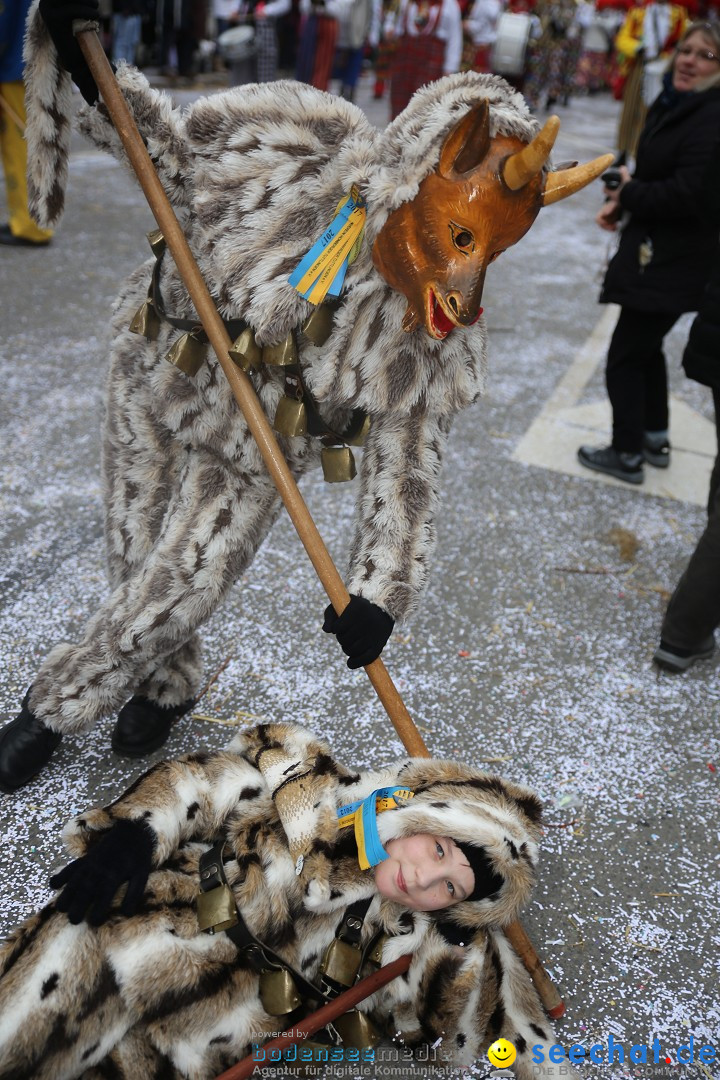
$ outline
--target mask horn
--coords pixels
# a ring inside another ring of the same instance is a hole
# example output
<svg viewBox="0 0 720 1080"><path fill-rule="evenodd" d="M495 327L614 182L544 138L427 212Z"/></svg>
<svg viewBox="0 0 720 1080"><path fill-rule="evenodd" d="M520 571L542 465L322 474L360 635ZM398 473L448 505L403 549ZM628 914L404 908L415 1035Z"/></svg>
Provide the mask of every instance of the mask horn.
<svg viewBox="0 0 720 1080"><path fill-rule="evenodd" d="M610 167L614 159L613 154L606 154L594 159L587 163L548 174L542 200L542 205L547 206L568 197L594 180Z"/></svg>
<svg viewBox="0 0 720 1080"><path fill-rule="evenodd" d="M560 121L558 117L553 115L547 119L541 131L520 151L508 157L504 163L502 173L505 184L511 191L516 191L523 187L534 177L539 174L545 165L550 155L560 127Z"/></svg>
<svg viewBox="0 0 720 1080"><path fill-rule="evenodd" d="M456 125L447 137L442 147L438 169L439 174L446 179L451 179L455 176L470 173L479 166L487 154L490 146L489 113L489 106L486 100L472 108Z"/></svg>

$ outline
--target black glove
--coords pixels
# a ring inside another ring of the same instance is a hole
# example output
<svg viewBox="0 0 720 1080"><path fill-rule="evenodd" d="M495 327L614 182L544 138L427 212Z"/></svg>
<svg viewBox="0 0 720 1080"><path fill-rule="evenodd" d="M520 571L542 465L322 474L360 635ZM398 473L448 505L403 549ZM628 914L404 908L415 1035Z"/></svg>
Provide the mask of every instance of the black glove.
<svg viewBox="0 0 720 1080"><path fill-rule="evenodd" d="M74 19L99 21L99 0L40 0L39 10L57 51L61 66L68 71L87 102L92 105L98 100L99 94L98 89L72 29Z"/></svg>
<svg viewBox="0 0 720 1080"><path fill-rule="evenodd" d="M143 822L119 820L96 841L86 855L74 861L50 879L51 888L63 890L56 902L57 910L67 913L69 921L77 925L86 918L90 925L99 926L109 918L113 899L121 885L128 881L127 891L120 907L121 915L133 915L138 908L151 870L155 836L152 830Z"/></svg>
<svg viewBox="0 0 720 1080"><path fill-rule="evenodd" d="M335 634L344 652L348 657L347 666L352 670L366 665L378 658L392 632L394 625L394 619L380 607L365 598L351 594L349 603L341 615L337 615L331 604L325 609L323 631Z"/></svg>

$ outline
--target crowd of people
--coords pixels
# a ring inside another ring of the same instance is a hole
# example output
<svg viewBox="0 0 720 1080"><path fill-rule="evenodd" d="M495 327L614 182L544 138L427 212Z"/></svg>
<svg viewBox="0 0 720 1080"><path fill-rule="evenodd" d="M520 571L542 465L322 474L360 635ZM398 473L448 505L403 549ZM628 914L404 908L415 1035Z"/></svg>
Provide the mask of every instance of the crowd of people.
<svg viewBox="0 0 720 1080"><path fill-rule="evenodd" d="M688 0L682 5L662 0L646 3L633 0L204 0L200 2L157 0L103 0L101 7L106 45L112 58L161 68L184 78L210 66L229 69L231 82L270 81L280 73L328 90L335 80L339 92L351 100L363 68L374 68L376 97L381 97L394 74L395 89L391 91L391 113L395 116L416 86L457 70L499 73L522 91L532 108L567 105L572 95L608 90L625 102L618 137L618 150L634 155L648 105L658 94L663 71L689 19L717 16L717 0Z"/></svg>

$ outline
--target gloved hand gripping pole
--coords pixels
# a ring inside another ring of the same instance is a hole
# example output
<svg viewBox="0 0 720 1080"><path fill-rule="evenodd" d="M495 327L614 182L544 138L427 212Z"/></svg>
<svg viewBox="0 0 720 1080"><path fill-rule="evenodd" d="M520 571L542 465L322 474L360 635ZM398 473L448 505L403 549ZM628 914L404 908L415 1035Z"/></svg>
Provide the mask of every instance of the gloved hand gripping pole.
<svg viewBox="0 0 720 1080"><path fill-rule="evenodd" d="M350 602L349 593L327 550L282 453L249 379L230 359L228 352L232 344L154 167L98 37L98 23L76 19L73 29L101 96L158 225L161 230L209 340L301 541L336 612L340 615ZM429 757L429 752L382 660L378 658L364 668L407 752L412 756ZM506 935L529 971L545 1009L551 1017L562 1016L564 1004L521 926L515 923L505 928Z"/></svg>

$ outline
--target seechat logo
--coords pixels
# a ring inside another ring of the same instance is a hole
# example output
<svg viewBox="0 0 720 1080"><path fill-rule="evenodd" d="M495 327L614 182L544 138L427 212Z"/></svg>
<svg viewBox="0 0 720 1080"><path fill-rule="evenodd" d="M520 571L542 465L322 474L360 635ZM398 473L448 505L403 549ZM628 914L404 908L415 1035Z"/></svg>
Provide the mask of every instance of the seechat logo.
<svg viewBox="0 0 720 1080"><path fill-rule="evenodd" d="M491 1064L498 1068L503 1069L512 1065L517 1057L515 1046L506 1039L502 1038L495 1041L488 1049L487 1055ZM498 1072L491 1075L497 1076Z"/></svg>

